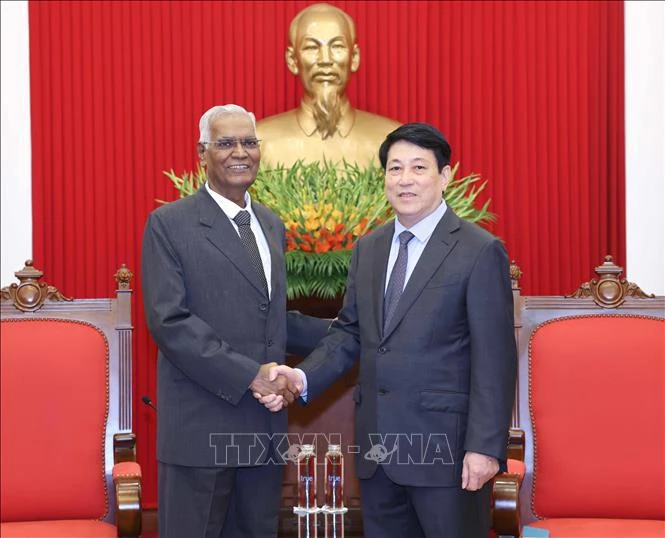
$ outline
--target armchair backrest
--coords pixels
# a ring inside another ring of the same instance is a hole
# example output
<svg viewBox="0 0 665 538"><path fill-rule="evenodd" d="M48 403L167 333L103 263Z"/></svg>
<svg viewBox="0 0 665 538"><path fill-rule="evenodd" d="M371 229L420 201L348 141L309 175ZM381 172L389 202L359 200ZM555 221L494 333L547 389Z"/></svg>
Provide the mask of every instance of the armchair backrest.
<svg viewBox="0 0 665 538"><path fill-rule="evenodd" d="M516 286L516 333L520 358L517 400L514 423L526 432L526 475L522 492L522 507L531 507L531 513L523 514L525 523L536 518L596 518L665 519L665 406L665 297L646 296L637 286L619 278L622 270L608 258L596 270L600 278L586 283L569 297L521 297Z"/></svg>
<svg viewBox="0 0 665 538"><path fill-rule="evenodd" d="M67 299L55 288L40 281L42 274L28 261L24 270L15 273L21 282L2 289L1 320L1 422L0 454L2 469L0 499L3 522L12 521L70 519L113 519L115 498L109 494L112 483L111 469L114 463L114 435L132 431L131 387L131 273L124 266L115 274L118 287L116 298L90 299Z"/></svg>

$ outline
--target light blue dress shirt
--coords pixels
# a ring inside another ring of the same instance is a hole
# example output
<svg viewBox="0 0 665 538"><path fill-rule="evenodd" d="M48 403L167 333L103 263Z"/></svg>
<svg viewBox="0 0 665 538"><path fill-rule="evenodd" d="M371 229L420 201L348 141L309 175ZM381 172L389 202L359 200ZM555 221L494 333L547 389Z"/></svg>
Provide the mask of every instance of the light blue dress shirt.
<svg viewBox="0 0 665 538"><path fill-rule="evenodd" d="M408 257L407 267L404 285L406 287L407 283L434 230L445 213L447 209L447 203L443 202L430 214L408 229L397 219L395 221L395 228L392 241L387 265L384 292L386 291L391 273L396 261L399 250L399 236L402 232L407 230L414 234L414 238L411 239L407 245Z"/></svg>

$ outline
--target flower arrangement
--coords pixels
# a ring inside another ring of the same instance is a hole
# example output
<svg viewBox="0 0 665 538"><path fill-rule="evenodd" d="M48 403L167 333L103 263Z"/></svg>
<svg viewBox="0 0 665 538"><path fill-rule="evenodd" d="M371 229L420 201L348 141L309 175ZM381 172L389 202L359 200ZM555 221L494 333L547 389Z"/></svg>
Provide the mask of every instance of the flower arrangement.
<svg viewBox="0 0 665 538"><path fill-rule="evenodd" d="M384 194L383 170L374 166L362 168L350 163L315 162L306 164L300 161L291 167L260 168L255 182L250 189L251 198L265 205L280 217L286 228L287 251L285 256L287 273L287 295L289 299L311 296L327 299L340 295L345 288L352 247L355 241L392 218L392 210ZM490 199L479 209L473 205L487 183L477 173L456 179L458 164L453 168L451 181L445 193L446 202L460 217L473 222L491 221L495 217L488 211ZM200 167L194 172L184 172L180 177L172 170L164 173L183 197L194 193L205 181L205 171Z"/></svg>

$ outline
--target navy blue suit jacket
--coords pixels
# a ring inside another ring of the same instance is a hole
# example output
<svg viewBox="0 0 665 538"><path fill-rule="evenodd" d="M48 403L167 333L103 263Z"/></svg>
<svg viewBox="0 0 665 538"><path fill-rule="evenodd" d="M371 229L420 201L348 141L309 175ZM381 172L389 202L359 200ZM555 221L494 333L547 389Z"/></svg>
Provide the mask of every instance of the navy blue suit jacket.
<svg viewBox="0 0 665 538"><path fill-rule="evenodd" d="M414 486L460 486L463 454L470 450L505 460L507 438L514 398L517 358L513 327L513 303L507 254L501 242L477 225L464 221L448 208L432 235L406 286L389 327L383 330L383 303L387 262L395 226L392 222L359 240L354 248L343 307L329 334L315 351L300 365L308 378L308 399L314 398L359 360L360 364L359 384L354 394L356 443L360 448L355 467L360 478L372 476L379 462L393 482Z"/></svg>

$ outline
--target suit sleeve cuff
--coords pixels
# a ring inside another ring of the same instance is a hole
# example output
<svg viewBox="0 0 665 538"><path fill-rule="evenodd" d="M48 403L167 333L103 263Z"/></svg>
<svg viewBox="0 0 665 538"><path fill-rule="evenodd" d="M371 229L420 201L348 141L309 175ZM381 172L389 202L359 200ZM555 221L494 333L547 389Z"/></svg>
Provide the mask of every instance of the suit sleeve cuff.
<svg viewBox="0 0 665 538"><path fill-rule="evenodd" d="M294 369L300 376L302 380L303 384L303 389L301 392L300 397L306 404L307 400L308 386L306 374L305 375L304 371L299 368L294 368Z"/></svg>

